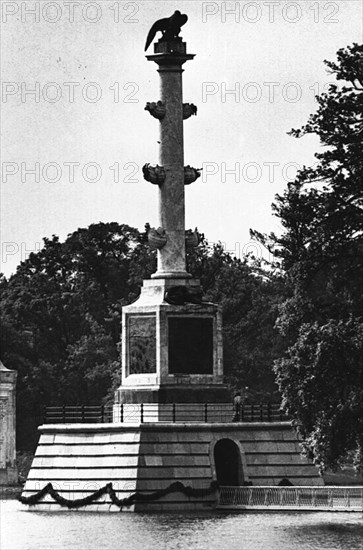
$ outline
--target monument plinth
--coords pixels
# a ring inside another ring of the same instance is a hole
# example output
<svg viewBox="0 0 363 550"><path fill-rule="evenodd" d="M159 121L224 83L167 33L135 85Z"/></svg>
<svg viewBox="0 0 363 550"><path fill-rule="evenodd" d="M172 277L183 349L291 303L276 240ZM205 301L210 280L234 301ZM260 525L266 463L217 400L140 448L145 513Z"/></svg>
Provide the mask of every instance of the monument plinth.
<svg viewBox="0 0 363 550"><path fill-rule="evenodd" d="M186 403L225 402L229 400L229 394L223 380L222 324L221 309L215 304L203 302L201 284L186 271L186 243L192 234L185 231L185 185L194 182L199 175L198 170L184 165L183 120L196 113L196 106L183 103L182 68L186 61L194 59L194 54L186 53L186 45L178 36L167 40L162 39L154 45L154 53L146 58L158 64L161 98L157 103L148 103L146 108L154 118L159 119L160 143L160 166L152 167L148 164L144 166L144 175L146 180L158 186L159 203L158 229L150 230L149 237L158 249L157 271L151 276L151 280L145 280L139 298L135 303L123 308L122 320L122 383L115 396L115 413L117 418L117 404L156 403Z"/></svg>

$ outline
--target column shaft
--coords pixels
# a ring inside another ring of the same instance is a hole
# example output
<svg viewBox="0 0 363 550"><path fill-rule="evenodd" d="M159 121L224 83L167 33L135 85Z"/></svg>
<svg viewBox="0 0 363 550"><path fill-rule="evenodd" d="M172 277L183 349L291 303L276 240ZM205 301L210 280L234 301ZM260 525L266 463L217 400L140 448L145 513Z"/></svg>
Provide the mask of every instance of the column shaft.
<svg viewBox="0 0 363 550"><path fill-rule="evenodd" d="M159 223L165 230L167 234L167 243L158 253L158 276L172 276L173 274L177 277L186 272L185 255L185 210L184 187L184 165L183 142L182 73L181 66L170 65L159 67L161 90L161 98L166 108L166 113L160 124L160 163L164 167L166 175L164 184L159 187Z"/></svg>

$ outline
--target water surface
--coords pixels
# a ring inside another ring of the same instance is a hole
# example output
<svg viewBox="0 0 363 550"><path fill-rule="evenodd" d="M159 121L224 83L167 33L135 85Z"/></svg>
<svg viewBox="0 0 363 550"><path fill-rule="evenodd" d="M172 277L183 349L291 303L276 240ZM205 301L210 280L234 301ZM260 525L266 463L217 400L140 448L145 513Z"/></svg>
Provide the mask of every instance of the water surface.
<svg viewBox="0 0 363 550"><path fill-rule="evenodd" d="M22 511L17 501L9 500L0 502L1 516L1 531L0 550L155 550L208 550L362 550L363 530L360 513L305 512L275 513L271 512L261 513L220 513L222 512L150 514L113 513L109 514L80 512L40 513Z"/></svg>

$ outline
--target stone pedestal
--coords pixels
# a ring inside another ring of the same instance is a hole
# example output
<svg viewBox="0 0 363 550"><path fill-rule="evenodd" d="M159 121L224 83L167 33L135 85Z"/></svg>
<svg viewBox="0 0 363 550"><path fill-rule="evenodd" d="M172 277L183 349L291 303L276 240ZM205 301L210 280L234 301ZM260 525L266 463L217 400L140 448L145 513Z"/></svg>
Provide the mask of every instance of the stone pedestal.
<svg viewBox="0 0 363 550"><path fill-rule="evenodd" d="M18 481L18 474L16 464L16 408L15 395L17 372L6 368L0 360L0 453L0 485L15 485Z"/></svg>
<svg viewBox="0 0 363 550"><path fill-rule="evenodd" d="M192 279L161 279L144 281L140 297L137 302L123 308L122 363L122 383L115 396L115 404L150 403L217 403L230 401L229 393L223 382L222 320L220 307L211 303L172 305L165 301L165 292L173 286L199 287L199 281Z"/></svg>

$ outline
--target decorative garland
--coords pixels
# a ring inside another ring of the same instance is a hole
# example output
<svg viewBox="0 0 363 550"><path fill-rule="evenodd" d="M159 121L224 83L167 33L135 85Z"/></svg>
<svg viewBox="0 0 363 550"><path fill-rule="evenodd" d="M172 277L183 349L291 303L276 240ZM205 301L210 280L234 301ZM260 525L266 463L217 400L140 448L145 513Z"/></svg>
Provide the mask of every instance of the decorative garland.
<svg viewBox="0 0 363 550"><path fill-rule="evenodd" d="M38 492L28 497L20 496L18 500L23 504L34 505L38 503L45 495L49 494L59 505L64 506L70 509L88 505L96 501L103 495L108 494L113 504L118 505L121 510L123 506L129 506L136 502L147 502L159 499L171 493L180 492L189 497L203 497L213 493L218 489L219 485L216 481L211 482L210 487L205 489L195 489L189 486L185 486L179 481L173 483L166 488L154 492L150 494L140 493L135 492L128 497L121 499L118 498L113 488L112 483L108 483L103 487L84 498L72 500L67 499L60 495L53 487L50 482L42 489Z"/></svg>

